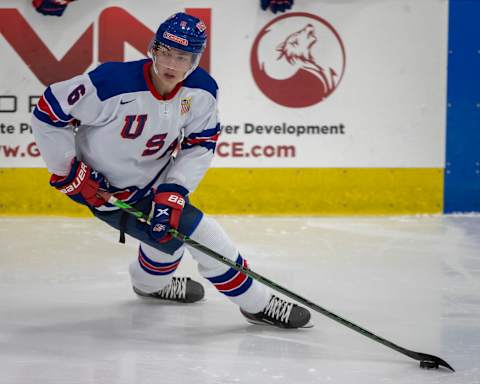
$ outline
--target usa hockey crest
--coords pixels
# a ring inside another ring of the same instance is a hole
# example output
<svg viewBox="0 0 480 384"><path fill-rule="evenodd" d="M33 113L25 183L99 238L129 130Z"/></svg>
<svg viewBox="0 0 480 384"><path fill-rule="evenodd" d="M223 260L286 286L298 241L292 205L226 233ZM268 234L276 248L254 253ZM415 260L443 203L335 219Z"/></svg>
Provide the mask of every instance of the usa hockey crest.
<svg viewBox="0 0 480 384"><path fill-rule="evenodd" d="M192 101L191 97L187 98L182 98L181 101L181 114L182 116L187 113L188 113L191 107L191 103Z"/></svg>
<svg viewBox="0 0 480 384"><path fill-rule="evenodd" d="M207 28L203 21L201 21L196 24L197 29L201 32L205 31Z"/></svg>

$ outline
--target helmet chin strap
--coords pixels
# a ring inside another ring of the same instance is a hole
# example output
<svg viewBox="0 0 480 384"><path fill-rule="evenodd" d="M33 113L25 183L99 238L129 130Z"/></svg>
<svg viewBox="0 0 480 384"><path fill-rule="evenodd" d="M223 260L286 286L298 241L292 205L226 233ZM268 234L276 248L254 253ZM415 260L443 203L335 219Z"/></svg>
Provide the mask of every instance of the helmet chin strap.
<svg viewBox="0 0 480 384"><path fill-rule="evenodd" d="M191 69L188 71L187 71L182 80L186 80L184 79L189 76L198 66L198 63L194 64L193 64Z"/></svg>
<svg viewBox="0 0 480 384"><path fill-rule="evenodd" d="M185 73L183 80L187 77L198 67L201 57L203 53L199 53L195 55L195 58L190 70Z"/></svg>
<svg viewBox="0 0 480 384"><path fill-rule="evenodd" d="M150 59L152 59L153 63L153 67L154 71L157 76L160 76L157 69L156 61L156 57L153 51L153 47L151 47L148 51L148 53L147 54Z"/></svg>

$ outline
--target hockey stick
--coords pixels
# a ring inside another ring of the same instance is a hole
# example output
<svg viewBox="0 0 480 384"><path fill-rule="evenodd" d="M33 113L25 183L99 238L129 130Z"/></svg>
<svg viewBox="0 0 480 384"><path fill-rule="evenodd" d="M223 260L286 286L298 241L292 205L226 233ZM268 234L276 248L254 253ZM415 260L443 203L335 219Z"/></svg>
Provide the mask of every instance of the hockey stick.
<svg viewBox="0 0 480 384"><path fill-rule="evenodd" d="M302 304L359 333L381 344L420 362L420 367L425 368L437 368L441 366L445 367L454 372L455 370L444 360L436 356L419 352L412 351L402 347L367 330L339 316L316 304L285 288L263 276L227 258L190 238L174 229L170 229L169 233L177 239L238 271L267 286ZM98 192L98 195L111 204L133 215L140 221L149 224L149 218L142 212L116 198L108 192Z"/></svg>

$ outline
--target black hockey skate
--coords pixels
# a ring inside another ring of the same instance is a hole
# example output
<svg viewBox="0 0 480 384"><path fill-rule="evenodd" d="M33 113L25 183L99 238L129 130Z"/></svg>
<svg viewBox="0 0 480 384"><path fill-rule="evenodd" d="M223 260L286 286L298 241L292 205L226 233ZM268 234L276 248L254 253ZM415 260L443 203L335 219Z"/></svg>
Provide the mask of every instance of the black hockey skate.
<svg viewBox="0 0 480 384"><path fill-rule="evenodd" d="M202 285L188 277L173 277L171 283L158 292L150 293L146 293L133 286L133 289L136 294L142 297L152 298L169 301L183 303L193 303L201 300L204 296L204 289Z"/></svg>
<svg viewBox="0 0 480 384"><path fill-rule="evenodd" d="M272 295L269 302L262 312L252 314L240 309L241 313L247 318L247 321L253 324L268 325L284 328L292 329L297 328L308 328L313 327L313 324L309 323L311 315L308 310L293 303L282 299L274 295Z"/></svg>

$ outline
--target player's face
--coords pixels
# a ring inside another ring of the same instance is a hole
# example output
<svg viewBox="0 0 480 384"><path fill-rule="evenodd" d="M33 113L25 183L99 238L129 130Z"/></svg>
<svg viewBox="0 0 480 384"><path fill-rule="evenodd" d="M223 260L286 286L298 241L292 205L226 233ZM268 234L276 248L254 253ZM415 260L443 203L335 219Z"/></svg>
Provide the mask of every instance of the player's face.
<svg viewBox="0 0 480 384"><path fill-rule="evenodd" d="M193 62L193 54L170 47L161 46L155 51L155 63L160 79L167 83L177 83L183 80L186 73L192 68Z"/></svg>

